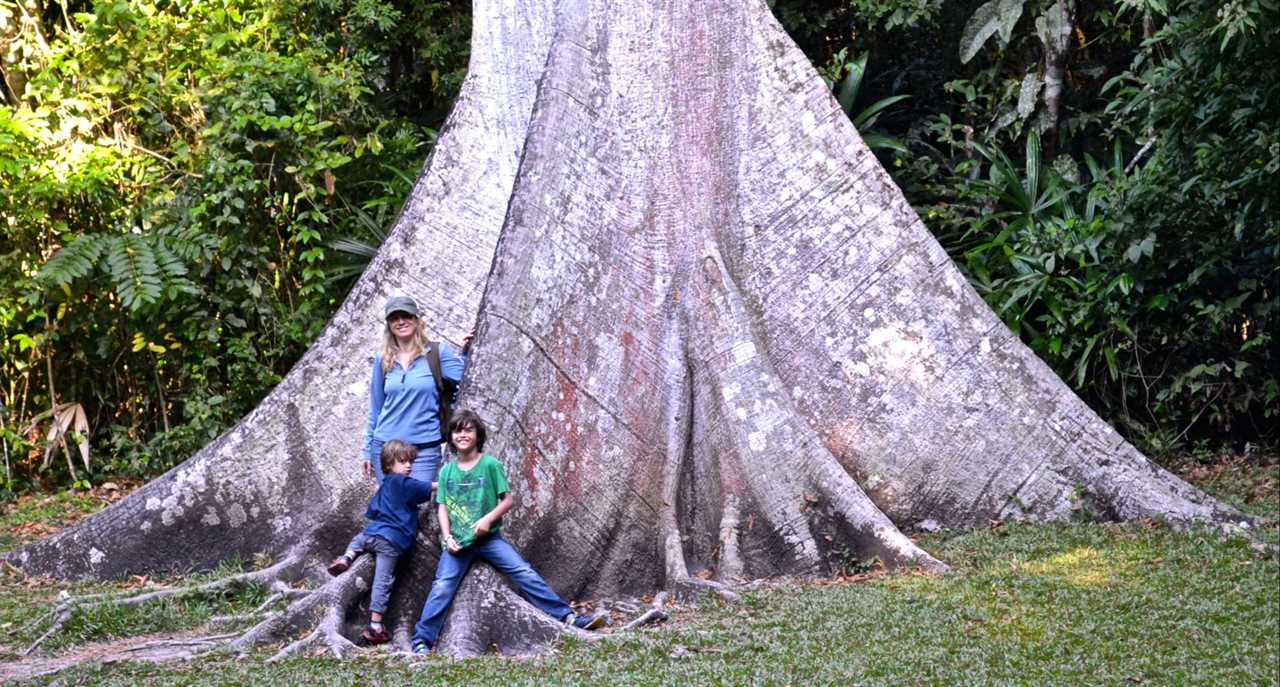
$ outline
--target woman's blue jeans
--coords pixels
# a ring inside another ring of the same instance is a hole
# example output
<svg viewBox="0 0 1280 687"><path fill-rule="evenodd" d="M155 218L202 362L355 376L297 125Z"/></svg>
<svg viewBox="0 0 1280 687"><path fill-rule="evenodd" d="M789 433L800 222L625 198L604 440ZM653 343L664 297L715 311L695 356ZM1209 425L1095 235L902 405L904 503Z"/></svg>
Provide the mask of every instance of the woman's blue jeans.
<svg viewBox="0 0 1280 687"><path fill-rule="evenodd" d="M544 580L499 533L495 532L455 554L442 550L435 577L413 636L413 644L424 643L434 647L456 591L475 559L479 558L510 578L528 600L540 610L557 619L562 619L573 611L549 586Z"/></svg>
<svg viewBox="0 0 1280 687"><path fill-rule="evenodd" d="M426 482L435 482L441 462L441 445L428 448L420 448L411 470L410 478ZM372 459L371 464L378 483L381 484L384 474L381 468L381 451L384 442L374 439L371 445Z"/></svg>

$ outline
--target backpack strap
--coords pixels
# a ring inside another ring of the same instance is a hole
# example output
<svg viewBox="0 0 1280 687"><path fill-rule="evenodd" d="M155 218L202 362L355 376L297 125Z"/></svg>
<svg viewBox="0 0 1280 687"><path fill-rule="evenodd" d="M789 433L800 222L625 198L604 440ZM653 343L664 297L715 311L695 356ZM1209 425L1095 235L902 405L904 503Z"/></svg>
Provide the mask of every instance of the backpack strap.
<svg viewBox="0 0 1280 687"><path fill-rule="evenodd" d="M450 419L450 407L453 401L454 385L445 381L442 376L439 349L439 342L427 341L428 350L425 356L433 376L438 395L438 409L441 437L447 441L446 433Z"/></svg>

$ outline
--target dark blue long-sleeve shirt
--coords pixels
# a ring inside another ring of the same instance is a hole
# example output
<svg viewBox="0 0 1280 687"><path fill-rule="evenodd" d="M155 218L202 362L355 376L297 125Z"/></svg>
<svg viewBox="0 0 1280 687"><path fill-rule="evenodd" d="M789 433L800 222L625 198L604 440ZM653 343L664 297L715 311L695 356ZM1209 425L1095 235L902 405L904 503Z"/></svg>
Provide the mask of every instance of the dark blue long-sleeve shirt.
<svg viewBox="0 0 1280 687"><path fill-rule="evenodd" d="M392 473L385 476L380 487L369 503L366 514L369 523L364 530L364 534L381 536L399 549L402 553L410 548L418 531L418 516L417 507L431 498L431 483L412 479L403 475Z"/></svg>

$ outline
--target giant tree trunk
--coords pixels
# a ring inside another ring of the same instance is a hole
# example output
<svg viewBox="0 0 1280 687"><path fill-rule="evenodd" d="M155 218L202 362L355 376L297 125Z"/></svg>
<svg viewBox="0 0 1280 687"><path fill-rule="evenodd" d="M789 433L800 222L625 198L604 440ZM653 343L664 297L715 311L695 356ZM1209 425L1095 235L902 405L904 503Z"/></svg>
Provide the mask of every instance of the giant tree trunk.
<svg viewBox="0 0 1280 687"><path fill-rule="evenodd" d="M315 576L357 528L371 487L360 479L357 458L366 414L369 356L377 349L383 299L400 291L415 296L440 334L454 339L478 317L479 333L460 399L492 422L490 451L503 460L520 503L507 524L507 535L565 598L729 588L739 578L820 574L850 550L892 564L945 568L897 529L926 520L957 529L1004 518L1063 519L1084 505L1108 517L1221 522L1240 516L1150 463L1093 413L998 320L948 260L761 0L605 3L594 0L476 0L471 70L458 103L389 241L315 345L263 404L220 439L126 501L12 558L33 573L99 577L212 564L225 557L267 551L293 575ZM463 586L441 645L465 654L490 646L522 651L557 632L486 572ZM368 572L360 567L246 636L245 642L280 636L306 622L329 623L328 634L353 635L362 619L345 611L360 595L341 582ZM399 583L391 614L400 644L420 605L437 556L430 527L420 536L412 569Z"/></svg>

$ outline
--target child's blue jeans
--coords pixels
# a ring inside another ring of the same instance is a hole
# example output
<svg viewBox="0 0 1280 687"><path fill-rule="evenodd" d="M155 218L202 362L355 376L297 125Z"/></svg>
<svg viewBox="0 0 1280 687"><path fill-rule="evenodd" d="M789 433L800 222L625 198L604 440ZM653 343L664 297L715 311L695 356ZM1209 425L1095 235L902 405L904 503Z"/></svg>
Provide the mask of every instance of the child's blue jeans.
<svg viewBox="0 0 1280 687"><path fill-rule="evenodd" d="M367 535L362 531L355 536L347 547L347 551L358 554L366 553L375 554L375 570L370 601L370 611L381 614L385 613L395 580L395 568L401 552L392 544L383 537L376 535Z"/></svg>
<svg viewBox="0 0 1280 687"><path fill-rule="evenodd" d="M544 580L499 533L493 533L455 554L442 550L435 577L413 636L413 644L424 642L431 646L435 644L457 589L474 560L479 558L510 578L529 601L543 612L557 619L562 619L573 611L549 586Z"/></svg>

